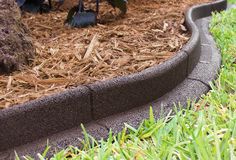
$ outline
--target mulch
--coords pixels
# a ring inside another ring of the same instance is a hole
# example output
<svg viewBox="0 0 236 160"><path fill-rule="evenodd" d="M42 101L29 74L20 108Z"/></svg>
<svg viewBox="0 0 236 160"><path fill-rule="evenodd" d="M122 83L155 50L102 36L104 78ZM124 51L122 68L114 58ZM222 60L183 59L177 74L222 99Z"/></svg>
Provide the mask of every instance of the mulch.
<svg viewBox="0 0 236 160"><path fill-rule="evenodd" d="M58 92L84 84L88 84L97 81L102 81L116 77L130 74L138 72L155 65L161 64L176 54L188 40L190 36L183 24L184 22L184 14L188 7L194 4L205 2L208 0L130 0L128 4L128 13L124 16L120 15L119 11L112 8L104 1L101 2L99 18L99 23L97 26L81 29L68 27L63 24L68 11L68 3L59 11L54 11L48 14L34 14L24 13L21 20L26 24L31 31L34 44L37 54L30 66L26 66L20 71L15 72L9 76L3 75L0 76L0 108L5 108L47 95ZM94 9L94 2L86 2L86 5Z"/></svg>

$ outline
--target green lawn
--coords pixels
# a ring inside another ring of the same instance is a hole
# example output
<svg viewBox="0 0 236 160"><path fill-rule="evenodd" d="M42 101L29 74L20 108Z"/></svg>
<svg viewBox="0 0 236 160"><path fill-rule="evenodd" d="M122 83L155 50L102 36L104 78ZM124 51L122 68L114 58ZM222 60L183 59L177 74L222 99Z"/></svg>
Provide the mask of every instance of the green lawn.
<svg viewBox="0 0 236 160"><path fill-rule="evenodd" d="M236 3L236 0L227 0L229 4L230 3L232 4L235 3Z"/></svg>
<svg viewBox="0 0 236 160"><path fill-rule="evenodd" d="M211 32L215 38L217 44L221 51L223 60L221 71L217 80L211 84L212 90L199 101L198 104L192 104L186 109L179 111L173 116L169 116L156 121L153 117L152 110L150 108L150 118L143 121L138 129L132 127L127 125L122 132L115 136L110 133L110 137L106 140L95 141L93 138L86 134L84 142L84 148L80 149L74 147L70 147L55 154L50 160L77 160L84 159L88 160L96 159L100 160L127 159L151 159L155 160L162 159L197 159L208 160L215 159L236 160L236 83L236 9L232 9L218 14L214 14L211 24ZM37 155L43 160L46 153Z"/></svg>

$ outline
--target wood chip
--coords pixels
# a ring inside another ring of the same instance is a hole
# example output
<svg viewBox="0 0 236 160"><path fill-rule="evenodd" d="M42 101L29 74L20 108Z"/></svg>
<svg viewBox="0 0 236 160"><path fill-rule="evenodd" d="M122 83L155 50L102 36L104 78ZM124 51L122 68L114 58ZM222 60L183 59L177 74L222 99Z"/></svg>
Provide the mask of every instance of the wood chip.
<svg viewBox="0 0 236 160"><path fill-rule="evenodd" d="M8 92L11 88L12 80L13 80L11 75L10 77L9 75L9 77L7 85L7 90Z"/></svg>
<svg viewBox="0 0 236 160"><path fill-rule="evenodd" d="M98 36L99 35L95 34L92 39L90 43L84 56L83 59L89 58L90 57L97 42Z"/></svg>

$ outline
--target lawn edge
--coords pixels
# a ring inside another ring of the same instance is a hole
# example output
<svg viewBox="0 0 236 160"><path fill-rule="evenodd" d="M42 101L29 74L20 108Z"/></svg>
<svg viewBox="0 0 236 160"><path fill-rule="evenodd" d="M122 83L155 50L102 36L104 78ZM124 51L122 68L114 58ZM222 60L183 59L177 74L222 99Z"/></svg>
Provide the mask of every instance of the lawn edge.
<svg viewBox="0 0 236 160"><path fill-rule="evenodd" d="M178 93L178 91L185 92L189 94L196 95L198 99L201 94L205 93L209 90L209 86L205 81L204 76L193 77L200 72L195 70L200 68L204 70L204 66L205 62L201 61L201 53L198 47L201 47L199 31L195 24L196 19L204 17L204 14L196 14L205 12L208 17L212 11L220 11L226 8L226 0L221 0L214 2L191 7L186 14L186 25L190 30L193 33L190 40L178 54L174 57L161 65L152 67L141 72L127 76L117 78L106 81L79 87L75 89L66 91L61 93L46 97L0 111L0 130L1 128L0 139L1 145L0 150L3 150L27 143L43 137L46 137L51 135L77 126L81 123L91 122L88 126L96 120L95 125L91 125L93 129L98 136L94 137L107 137L107 128L113 128L108 125L109 119L114 121L110 124L117 124L115 116L100 120L100 119L117 113L119 118L123 120L127 119L119 116L126 113L120 113L129 110L127 113L137 115L135 111L137 106L139 111L146 107L139 107L154 104L152 102L159 98L159 105L164 99L164 104L167 103L165 99L171 98L171 91ZM193 91L183 91L183 86L187 86L195 83L202 89L197 93ZM170 109L169 105L173 106L173 102L180 99L185 104L186 98L183 93L178 95L183 97L178 97L164 108ZM213 70L219 70L220 55L215 56ZM65 131L62 133L57 134L59 140L68 133ZM63 146L70 143L70 140L61 145ZM33 147L40 148L37 142ZM145 117L141 115L136 122ZM36 153L31 145L30 150ZM118 124L117 131L122 128ZM213 77L216 78L217 74L215 71ZM54 144L58 145L57 137ZM99 136L97 130L102 130ZM156 111L160 112L160 106ZM136 120L134 115L132 121ZM159 85L163 87L158 89ZM176 75L180 76L176 79Z"/></svg>

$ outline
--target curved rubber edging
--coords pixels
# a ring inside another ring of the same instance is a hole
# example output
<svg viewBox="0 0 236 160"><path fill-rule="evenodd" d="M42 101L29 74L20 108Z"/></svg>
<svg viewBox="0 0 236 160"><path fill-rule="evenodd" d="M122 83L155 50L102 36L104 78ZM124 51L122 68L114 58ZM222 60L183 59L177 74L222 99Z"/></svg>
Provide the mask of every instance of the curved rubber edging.
<svg viewBox="0 0 236 160"><path fill-rule="evenodd" d="M31 142L37 139L51 135L77 126L81 123L85 123L100 119L108 116L129 110L138 106L141 106L151 102L161 97L170 91L183 81L186 81L199 61L201 52L200 35L199 31L195 23L195 21L202 17L209 16L212 11L220 11L226 8L227 0L220 0L218 1L193 7L186 13L186 24L192 33L190 40L177 55L164 63L147 69L139 73L133 74L126 76L120 77L106 81L78 87L78 88L35 100L0 111L0 151Z"/></svg>

